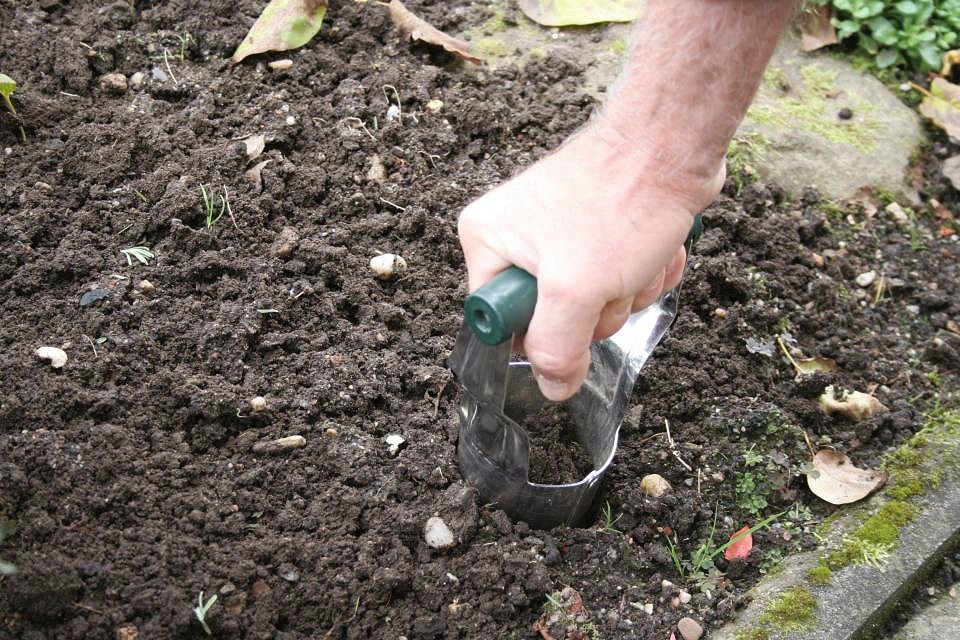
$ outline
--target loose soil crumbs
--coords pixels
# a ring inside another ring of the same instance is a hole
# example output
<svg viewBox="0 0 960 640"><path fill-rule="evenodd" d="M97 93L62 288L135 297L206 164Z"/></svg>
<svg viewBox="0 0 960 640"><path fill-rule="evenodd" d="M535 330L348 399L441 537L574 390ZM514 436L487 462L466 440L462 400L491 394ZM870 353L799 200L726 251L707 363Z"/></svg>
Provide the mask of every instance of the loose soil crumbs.
<svg viewBox="0 0 960 640"><path fill-rule="evenodd" d="M535 531L493 509L461 483L456 466L457 390L446 367L466 292L455 218L464 204L556 146L587 119L595 102L578 90L583 65L553 53L520 69L470 69L432 50L399 41L381 5L337 2L316 39L302 49L233 65L226 60L263 6L262 0L188 0L121 2L28 0L0 3L4 37L0 68L18 81L15 101L30 143L19 142L19 122L0 113L0 514L18 524L0 552L20 573L0 579L0 636L27 639L206 638L193 612L199 593L219 595L205 620L220 639L529 638L550 594L572 586L604 638L667 638L680 618L690 615L709 629L733 616L749 587L785 553L816 544L809 530L831 511L808 494L800 470L808 456L800 431L848 452L856 465L866 468L920 427L920 410L954 391L960 362L957 245L923 209L907 229L882 216L833 216L813 191L793 200L771 185L730 183L706 215L707 229L687 273L678 321L642 373L599 504L609 503L619 533L591 528ZM663 535L670 535L682 560L710 537L717 508L717 541L766 514L790 510L767 531L757 531L749 560L725 566L710 598L688 583L693 599L677 606L661 581L681 582ZM788 329L806 354L835 358L839 372L798 383L788 362L746 349L746 340L769 342ZM821 414L815 399L827 383L875 392L890 410L859 424ZM458 34L493 17L487 5L410 0L409 7L442 29ZM935 197L956 214L956 201L933 164L921 159L921 199ZM226 187L234 217L206 227L199 184L219 193ZM410 270L392 281L379 281L367 269L370 258L386 251L404 256ZM431 550L422 539L424 522L442 516L458 542L451 550ZM250 164L239 138L266 135L259 183L244 178ZM307 446L277 454L256 454L254 443L302 434ZM675 488L657 500L643 495L638 480L655 471ZM70 359L59 371L33 355L38 346L60 346ZM386 84L398 88L404 120L387 122ZM883 274L884 289L861 289L854 278L871 269ZM101 89L99 79L113 72L128 77L128 92ZM128 265L121 249L148 246L155 257ZM665 418L690 472L676 460L662 430ZM271 71L264 63L279 57L295 60L288 72ZM395 457L383 440L392 432L407 440ZM749 472L756 491L749 501L737 490ZM251 413L250 398L266 397L267 410ZM445 103L441 114L425 108L435 98ZM763 461L743 461L750 446Z"/></svg>

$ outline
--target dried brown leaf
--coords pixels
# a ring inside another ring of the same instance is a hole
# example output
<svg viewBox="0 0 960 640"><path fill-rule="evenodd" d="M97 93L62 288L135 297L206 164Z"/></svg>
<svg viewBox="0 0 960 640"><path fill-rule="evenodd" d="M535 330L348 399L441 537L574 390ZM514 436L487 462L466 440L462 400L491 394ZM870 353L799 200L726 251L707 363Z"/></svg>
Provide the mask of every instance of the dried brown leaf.
<svg viewBox="0 0 960 640"><path fill-rule="evenodd" d="M252 135L242 140L244 144L248 160L251 161L255 159L261 155L265 148L265 134L255 134L257 135Z"/></svg>
<svg viewBox="0 0 960 640"><path fill-rule="evenodd" d="M262 190L263 183L262 182L262 169L273 160L267 159L260 162L245 172L245 176L255 187L258 192Z"/></svg>
<svg viewBox="0 0 960 640"><path fill-rule="evenodd" d="M828 450L821 450L812 458L812 471L807 474L808 487L815 495L832 504L838 505L851 503L862 499L884 484L887 476L882 472L857 468L844 453Z"/></svg>
<svg viewBox="0 0 960 640"><path fill-rule="evenodd" d="M800 46L802 51L809 52L838 42L836 31L831 23L832 13L832 7L828 5L810 6L801 14L801 42Z"/></svg>
<svg viewBox="0 0 960 640"><path fill-rule="evenodd" d="M418 40L440 46L447 51L467 61L478 64L483 63L483 59L470 53L470 43L442 32L408 10L400 0L391 0L387 6L394 24L402 36L410 40Z"/></svg>

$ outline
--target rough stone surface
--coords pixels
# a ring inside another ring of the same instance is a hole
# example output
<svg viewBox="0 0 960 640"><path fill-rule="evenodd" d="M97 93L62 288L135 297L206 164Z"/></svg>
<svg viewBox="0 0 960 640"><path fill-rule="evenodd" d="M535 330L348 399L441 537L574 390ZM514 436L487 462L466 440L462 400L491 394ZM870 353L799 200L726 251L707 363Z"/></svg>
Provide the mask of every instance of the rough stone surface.
<svg viewBox="0 0 960 640"><path fill-rule="evenodd" d="M810 589L817 600L816 621L813 628L800 632L770 635L771 640L859 640L865 637L873 637L883 629L883 624L890 612L939 561L943 556L960 542L960 480L950 479L935 493L928 496L921 514L916 520L902 529L899 547L882 570L866 565L849 566L833 574L830 584L824 587L812 587L805 579L806 571L815 565L818 557L816 553L801 554L786 560L783 571L757 585L751 593L753 601L734 623L725 626L713 635L714 640L734 640L755 626L765 607L785 590L800 585ZM851 523L840 521L831 534L838 540Z"/></svg>
<svg viewBox="0 0 960 640"><path fill-rule="evenodd" d="M926 608L919 614L909 621L891 640L941 640L954 636L960 628L960 597L948 593L942 595L937 601ZM960 592L960 583L956 583L952 590L955 594Z"/></svg>
<svg viewBox="0 0 960 640"><path fill-rule="evenodd" d="M904 180L911 155L924 138L917 114L876 79L853 69L850 64L821 53L805 54L799 52L795 39L786 38L776 52L756 98L737 136L754 136L757 169L761 177L796 193L808 186L816 186L824 196L835 199L850 197L861 187L870 186L909 196L913 193ZM850 119L840 117L843 110L849 110Z"/></svg>

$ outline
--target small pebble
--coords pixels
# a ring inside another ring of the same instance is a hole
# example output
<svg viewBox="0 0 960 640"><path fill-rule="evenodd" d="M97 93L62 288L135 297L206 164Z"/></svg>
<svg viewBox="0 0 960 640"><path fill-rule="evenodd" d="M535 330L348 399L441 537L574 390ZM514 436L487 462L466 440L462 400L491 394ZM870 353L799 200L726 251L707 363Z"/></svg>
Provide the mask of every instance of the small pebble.
<svg viewBox="0 0 960 640"><path fill-rule="evenodd" d="M838 117L843 120L850 120L853 116L853 112L850 108L844 107L838 113Z"/></svg>
<svg viewBox="0 0 960 640"><path fill-rule="evenodd" d="M679 591L679 597L681 604L685 604L689 603L692 597L691 594L683 590Z"/></svg>
<svg viewBox="0 0 960 640"><path fill-rule="evenodd" d="M900 205L895 202L891 202L885 209L897 226L901 228L908 226L910 223L909 217Z"/></svg>
<svg viewBox="0 0 960 640"><path fill-rule="evenodd" d="M699 640L703 634L703 629L701 625L690 617L683 617L678 623L678 629L684 640Z"/></svg>
<svg viewBox="0 0 960 640"><path fill-rule="evenodd" d="M273 70L279 72L283 72L287 71L293 67L293 61L289 59L280 59L268 63L268 67Z"/></svg>
<svg viewBox="0 0 960 640"><path fill-rule="evenodd" d="M390 454L396 456L399 452L400 448L406 441L402 435L398 434L388 434L384 439L388 446L388 450Z"/></svg>
<svg viewBox="0 0 960 640"><path fill-rule="evenodd" d="M34 184L34 188L40 191L47 193L52 193L53 189L52 185L42 181L38 181Z"/></svg>
<svg viewBox="0 0 960 640"><path fill-rule="evenodd" d="M264 454L272 454L281 453L301 448L306 445L306 441L304 437L299 435L293 435L280 438L275 440L263 442L258 442L252 446L253 453Z"/></svg>
<svg viewBox="0 0 960 640"><path fill-rule="evenodd" d="M288 115L285 119L285 124L288 126L294 126L297 122L295 117L292 115Z"/></svg>
<svg viewBox="0 0 960 640"><path fill-rule="evenodd" d="M128 89L128 84L127 79L123 74L117 73L109 73L100 77L98 84L101 90L117 95L125 93Z"/></svg>
<svg viewBox="0 0 960 640"><path fill-rule="evenodd" d="M378 279L386 281L391 279L407 270L407 261L402 257L392 253L386 253L376 256L371 259L369 264L371 269Z"/></svg>
<svg viewBox="0 0 960 640"><path fill-rule="evenodd" d="M138 640L139 636L139 629L133 624L129 623L119 627L115 631L115 640Z"/></svg>
<svg viewBox="0 0 960 640"><path fill-rule="evenodd" d="M151 74L152 78L160 82L165 82L170 78L167 74L162 68L158 67L153 67L151 70Z"/></svg>
<svg viewBox="0 0 960 640"><path fill-rule="evenodd" d="M85 292L81 297L79 303L80 307L86 307L102 300L110 296L112 292L109 288L98 288L93 290Z"/></svg>
<svg viewBox="0 0 960 640"><path fill-rule="evenodd" d="M455 539L453 533L441 518L435 516L427 519L424 529L423 535L427 545L432 548L441 549L450 547L455 544Z"/></svg>
<svg viewBox="0 0 960 640"><path fill-rule="evenodd" d="M260 396L256 396L250 400L251 410L255 413L261 413L267 409L267 401L264 397Z"/></svg>
<svg viewBox="0 0 960 640"><path fill-rule="evenodd" d="M433 99L428 101L426 105L426 109L434 113L439 113L443 109L444 105L443 101L438 99Z"/></svg>
<svg viewBox="0 0 960 640"><path fill-rule="evenodd" d="M130 88L136 90L142 87L145 79L145 74L138 71L131 75L128 82Z"/></svg>
<svg viewBox="0 0 960 640"><path fill-rule="evenodd" d="M646 495L652 497L659 497L671 490L671 486L668 481L658 474L650 474L643 477L640 483L640 490Z"/></svg>
<svg viewBox="0 0 960 640"><path fill-rule="evenodd" d="M877 272L872 270L867 272L862 273L855 277L855 281L857 285L864 288L870 286L875 280L877 276Z"/></svg>
<svg viewBox="0 0 960 640"><path fill-rule="evenodd" d="M254 600L258 599L272 590L270 586L262 579L257 579L251 586L251 595Z"/></svg>
<svg viewBox="0 0 960 640"><path fill-rule="evenodd" d="M324 436L329 439L334 439L338 437L338 432L335 428L329 427L324 430Z"/></svg>
<svg viewBox="0 0 960 640"><path fill-rule="evenodd" d="M155 293L156 289L154 285L148 280L143 279L138 283L137 288L142 294L147 295L151 295Z"/></svg>
<svg viewBox="0 0 960 640"><path fill-rule="evenodd" d="M718 318L722 319L727 317L728 313L726 309L718 307L714 311L714 315Z"/></svg>
<svg viewBox="0 0 960 640"><path fill-rule="evenodd" d="M49 360L52 367L58 369L63 367L66 363L68 359L67 354L61 349L54 347L45 346L37 349L35 353L39 358Z"/></svg>

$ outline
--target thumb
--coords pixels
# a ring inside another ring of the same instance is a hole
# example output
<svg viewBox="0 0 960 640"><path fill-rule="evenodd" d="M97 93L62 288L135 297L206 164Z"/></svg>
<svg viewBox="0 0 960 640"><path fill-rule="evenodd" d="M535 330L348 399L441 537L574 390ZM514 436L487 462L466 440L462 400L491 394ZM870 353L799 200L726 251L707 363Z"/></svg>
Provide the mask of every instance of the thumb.
<svg viewBox="0 0 960 640"><path fill-rule="evenodd" d="M539 387L544 396L553 401L565 400L577 392L586 376L590 363L589 346L603 306L603 301L586 299L580 296L574 297L577 292L570 285L553 286L541 281L538 285L538 295L537 304L527 332L523 340L524 353L533 365Z"/></svg>

